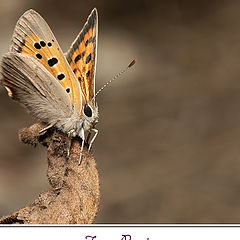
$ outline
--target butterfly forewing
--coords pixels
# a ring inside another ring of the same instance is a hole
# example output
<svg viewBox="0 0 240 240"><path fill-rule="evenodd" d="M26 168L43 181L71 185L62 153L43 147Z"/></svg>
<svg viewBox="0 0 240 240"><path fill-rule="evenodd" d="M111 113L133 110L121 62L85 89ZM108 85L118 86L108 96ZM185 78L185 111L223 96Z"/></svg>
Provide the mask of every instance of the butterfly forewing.
<svg viewBox="0 0 240 240"><path fill-rule="evenodd" d="M93 10L87 20L87 21L82 30L76 38L67 54L67 59L76 77L80 83L82 91L84 95L87 102L90 103L95 93L95 73L97 53L98 19L97 10L93 8Z"/></svg>
<svg viewBox="0 0 240 240"><path fill-rule="evenodd" d="M20 18L15 28L10 48L10 52L17 52L23 54L27 54L32 56L45 67L64 88L66 92L70 97L72 101L73 106L77 109L81 109L82 105L82 96L80 86L74 75L61 50L57 41L49 27L45 21L38 13L33 10L29 10Z"/></svg>

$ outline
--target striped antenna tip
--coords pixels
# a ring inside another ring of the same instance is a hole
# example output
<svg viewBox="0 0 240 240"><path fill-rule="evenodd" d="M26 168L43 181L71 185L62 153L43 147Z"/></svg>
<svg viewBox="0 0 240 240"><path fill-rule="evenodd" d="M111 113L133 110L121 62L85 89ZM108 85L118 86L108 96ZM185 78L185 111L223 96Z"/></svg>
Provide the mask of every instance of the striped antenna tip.
<svg viewBox="0 0 240 240"><path fill-rule="evenodd" d="M132 60L130 64L129 63L128 68L132 67L136 62L136 59Z"/></svg>

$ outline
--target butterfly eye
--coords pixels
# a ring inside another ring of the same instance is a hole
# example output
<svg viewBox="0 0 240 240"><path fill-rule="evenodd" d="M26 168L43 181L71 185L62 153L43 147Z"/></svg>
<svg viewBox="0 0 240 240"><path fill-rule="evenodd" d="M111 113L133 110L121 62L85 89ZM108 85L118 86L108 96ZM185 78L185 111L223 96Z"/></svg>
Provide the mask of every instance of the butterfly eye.
<svg viewBox="0 0 240 240"><path fill-rule="evenodd" d="M88 117L92 117L92 110L89 106L89 105L86 104L84 107L84 114Z"/></svg>
<svg viewBox="0 0 240 240"><path fill-rule="evenodd" d="M70 88L68 88L70 87L66 88L66 92L69 93L70 93Z"/></svg>

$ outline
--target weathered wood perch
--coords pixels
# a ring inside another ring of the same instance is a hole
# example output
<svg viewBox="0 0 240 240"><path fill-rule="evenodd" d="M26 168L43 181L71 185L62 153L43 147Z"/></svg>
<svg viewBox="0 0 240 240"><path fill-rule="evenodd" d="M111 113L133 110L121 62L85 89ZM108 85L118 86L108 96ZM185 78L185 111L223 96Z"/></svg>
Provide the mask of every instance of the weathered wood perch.
<svg viewBox="0 0 240 240"><path fill-rule="evenodd" d="M44 128L44 124L35 124L27 128L21 129L19 132L19 138L21 142L35 146L39 143L47 147L48 161L48 168L47 175L51 188L40 194L38 198L30 205L0 219L0 224L88 224L92 223L97 213L100 199L99 179L95 161L92 154L90 154L84 147L83 157L80 167L78 164L81 140L75 138L72 143L70 157L67 159L67 145L69 140L66 135L54 129L46 131L47 133L40 135L39 131Z"/></svg>

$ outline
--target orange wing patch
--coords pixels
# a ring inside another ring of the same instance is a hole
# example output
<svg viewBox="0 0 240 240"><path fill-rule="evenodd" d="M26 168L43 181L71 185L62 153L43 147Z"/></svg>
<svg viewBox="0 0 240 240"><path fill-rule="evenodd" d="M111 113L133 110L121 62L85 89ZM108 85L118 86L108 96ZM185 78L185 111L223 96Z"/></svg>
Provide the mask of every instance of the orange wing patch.
<svg viewBox="0 0 240 240"><path fill-rule="evenodd" d="M71 79L72 75L67 69L66 63L64 58L60 52L58 46L56 46L55 41L54 39L48 42L43 41L36 35L33 36L28 36L26 37L24 45L18 50L19 53L31 55L35 57L55 78L59 80L59 82L65 89L67 93L69 93L70 97L72 98L73 93L71 91L73 88Z"/></svg>
<svg viewBox="0 0 240 240"><path fill-rule="evenodd" d="M88 19L82 30L72 45L67 55L67 59L77 79L79 80L82 92L84 93L85 99L88 103L90 103L95 93L95 72L96 60L97 38L97 11L98 10L94 9L88 18Z"/></svg>
<svg viewBox="0 0 240 240"><path fill-rule="evenodd" d="M18 53L30 55L37 59L56 79L64 88L71 99L73 106L77 109L81 109L82 105L82 96L80 86L74 75L71 70L70 66L65 58L61 49L57 41L44 19L37 13L33 10L28 10L30 11L25 12L16 25L12 39L12 43L10 47L10 51L18 52Z"/></svg>

